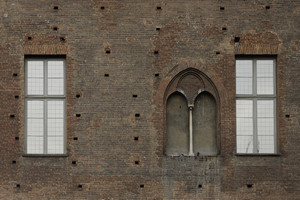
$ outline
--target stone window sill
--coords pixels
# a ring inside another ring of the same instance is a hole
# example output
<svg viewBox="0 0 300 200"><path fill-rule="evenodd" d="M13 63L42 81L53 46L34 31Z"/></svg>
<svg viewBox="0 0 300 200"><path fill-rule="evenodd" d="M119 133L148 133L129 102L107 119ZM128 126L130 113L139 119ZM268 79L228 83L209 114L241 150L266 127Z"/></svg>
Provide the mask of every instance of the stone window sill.
<svg viewBox="0 0 300 200"><path fill-rule="evenodd" d="M278 157L282 155L280 154L275 154L277 153L273 154L268 154L264 153L266 154L262 153L261 154L257 153L248 153L250 154L242 153L236 153L235 156L239 156L246 157L246 156L257 157L263 156L264 157L270 157L274 156L272 157Z"/></svg>
<svg viewBox="0 0 300 200"><path fill-rule="evenodd" d="M26 157L68 157L68 154L24 154L21 156Z"/></svg>

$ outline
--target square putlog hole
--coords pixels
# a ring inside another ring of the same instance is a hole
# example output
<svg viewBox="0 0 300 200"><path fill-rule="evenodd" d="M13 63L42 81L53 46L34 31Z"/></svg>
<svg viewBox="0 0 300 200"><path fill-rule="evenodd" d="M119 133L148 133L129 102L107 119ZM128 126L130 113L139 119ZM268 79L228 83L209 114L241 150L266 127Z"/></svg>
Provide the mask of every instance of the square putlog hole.
<svg viewBox="0 0 300 200"><path fill-rule="evenodd" d="M66 40L65 37L60 37L60 41L63 42L67 41Z"/></svg>
<svg viewBox="0 0 300 200"><path fill-rule="evenodd" d="M235 44L236 43L240 42L240 37L235 37L234 40Z"/></svg>

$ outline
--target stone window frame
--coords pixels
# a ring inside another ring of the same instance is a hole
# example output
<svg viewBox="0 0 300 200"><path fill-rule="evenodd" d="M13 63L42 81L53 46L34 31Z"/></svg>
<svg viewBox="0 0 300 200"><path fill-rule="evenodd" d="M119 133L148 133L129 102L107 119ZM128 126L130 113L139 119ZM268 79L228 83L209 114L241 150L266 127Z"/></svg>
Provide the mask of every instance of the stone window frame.
<svg viewBox="0 0 300 200"><path fill-rule="evenodd" d="M37 55L29 55L25 57L25 126L24 124L25 130L25 139L24 146L25 154L22 156L66 156L66 57L63 55L48 55L50 56L44 55L41 56ZM48 153L47 143L48 141L47 128L48 127L44 125L47 124L47 119L48 109L46 105L50 101L63 101L63 145L61 153ZM43 153L35 153L29 152L27 147L28 143L28 132L27 128L28 112L28 101L43 101L43 118L44 128L43 126L44 131L43 136ZM47 84L47 79L48 81L47 74L48 65L47 62L50 61L63 61L63 95L47 95L45 91L48 91ZM28 61L43 61L43 84L44 82L43 91L43 95L28 95Z"/></svg>
<svg viewBox="0 0 300 200"><path fill-rule="evenodd" d="M221 122L220 103L220 99L218 91L215 85L211 79L204 73L194 68L188 68L180 72L175 76L173 78L169 83L166 88L163 99L164 115L164 121L163 148L164 146L163 151L165 156L171 156L166 154L167 127L166 125L167 123L167 112L166 114L167 103L168 97L172 95L173 93L178 92L182 94L186 99L188 104L188 108L189 107L194 105L190 102L194 102L198 95L203 92L207 92L214 98L216 105L216 143L217 153L214 155L204 155L207 156L217 156L220 154L221 148L221 128L220 124ZM195 95L189 98L186 93L182 88L178 87L180 82L184 77L189 75L193 75L199 78L203 85L197 92ZM192 153L191 154L186 156L199 156L199 155ZM189 149L191 148L189 143Z"/></svg>
<svg viewBox="0 0 300 200"><path fill-rule="evenodd" d="M277 99L277 70L277 60L276 56L271 56L273 55L268 56L248 55L243 56L238 54L235 59L235 83L237 78L236 71L237 66L236 61L239 60L252 60L252 94L238 94L235 92L236 97L235 104L239 100L249 100L253 102L253 113L252 111L253 117L253 152L238 152L238 133L237 112L237 108L235 105L236 113L235 119L236 121L236 155L273 155L277 154L278 150L277 137ZM273 140L274 148L273 146L274 152L270 153L259 152L258 143L257 117L257 101L265 101L263 100L273 101L273 111L274 125ZM257 94L257 60L273 60L273 94ZM236 84L235 91L237 91L237 82Z"/></svg>

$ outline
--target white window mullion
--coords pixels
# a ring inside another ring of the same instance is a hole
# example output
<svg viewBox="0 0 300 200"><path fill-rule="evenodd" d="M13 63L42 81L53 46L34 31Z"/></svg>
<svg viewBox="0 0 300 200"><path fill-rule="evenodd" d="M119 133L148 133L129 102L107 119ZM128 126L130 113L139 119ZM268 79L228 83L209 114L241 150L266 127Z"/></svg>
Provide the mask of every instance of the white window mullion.
<svg viewBox="0 0 300 200"><path fill-rule="evenodd" d="M47 60L45 60L44 63L44 72L45 70L44 75L44 84L45 88L44 89L45 93L45 97L49 96L48 95L48 69Z"/></svg>
<svg viewBox="0 0 300 200"><path fill-rule="evenodd" d="M253 153L259 153L258 148L258 143L257 128L257 99L253 99L253 146L254 144L253 149Z"/></svg>
<svg viewBox="0 0 300 200"><path fill-rule="evenodd" d="M48 146L47 142L48 138L47 139L48 135L47 133L48 125L47 121L48 117L48 111L47 113L48 109L47 101L45 98L44 103L44 109L45 107L44 114L45 114L44 117L44 154L47 154L48 152ZM44 95L47 99L48 93L48 73L47 64L47 60L44 60L44 91L45 95Z"/></svg>
<svg viewBox="0 0 300 200"><path fill-rule="evenodd" d="M48 126L47 119L48 121L48 111L47 113L48 109L47 100L44 100L44 141L43 139L44 143L44 153L47 154L48 152L48 143L47 145L48 136L47 132Z"/></svg>
<svg viewBox="0 0 300 200"><path fill-rule="evenodd" d="M256 58L253 62L253 95L252 93L253 97L255 97L257 96L257 61Z"/></svg>
<svg viewBox="0 0 300 200"><path fill-rule="evenodd" d="M258 147L257 128L257 102L255 97L257 96L257 65L257 61L255 58L253 61L253 92L252 96L253 100L253 153L258 153Z"/></svg>
<svg viewBox="0 0 300 200"><path fill-rule="evenodd" d="M275 97L273 101L274 101L274 152L277 152L277 119L276 115L277 117L277 112L276 107L277 109L277 102Z"/></svg>
<svg viewBox="0 0 300 200"><path fill-rule="evenodd" d="M63 100L63 153L65 153L66 149L65 151L66 147L65 149L66 145L66 133L65 135L66 127L66 117L65 108L66 110L65 100Z"/></svg>

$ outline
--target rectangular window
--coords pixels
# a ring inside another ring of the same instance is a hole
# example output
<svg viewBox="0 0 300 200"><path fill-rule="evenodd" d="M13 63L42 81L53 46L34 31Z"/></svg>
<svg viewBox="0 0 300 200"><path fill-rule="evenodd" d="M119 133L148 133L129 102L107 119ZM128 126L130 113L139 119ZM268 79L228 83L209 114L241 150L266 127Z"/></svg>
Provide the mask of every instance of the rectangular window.
<svg viewBox="0 0 300 200"><path fill-rule="evenodd" d="M238 58L236 61L236 131L237 153L276 153L276 89L275 59L258 59Z"/></svg>
<svg viewBox="0 0 300 200"><path fill-rule="evenodd" d="M26 95L25 99L26 109L26 154L65 154L65 59L57 58L41 59L29 58L25 60L25 69Z"/></svg>

